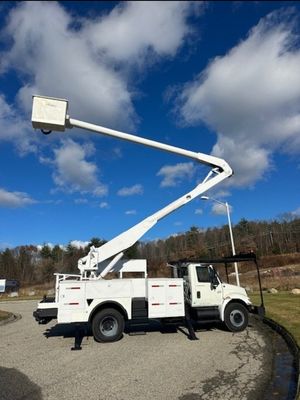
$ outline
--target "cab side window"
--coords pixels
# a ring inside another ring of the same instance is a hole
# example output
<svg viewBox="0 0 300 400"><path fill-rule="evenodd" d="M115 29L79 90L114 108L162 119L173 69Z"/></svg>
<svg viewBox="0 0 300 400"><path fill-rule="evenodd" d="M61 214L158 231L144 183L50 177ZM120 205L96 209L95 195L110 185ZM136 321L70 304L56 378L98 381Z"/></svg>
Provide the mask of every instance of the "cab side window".
<svg viewBox="0 0 300 400"><path fill-rule="evenodd" d="M198 282L210 282L210 274L209 267L207 266L197 266L196 269L197 274Z"/></svg>

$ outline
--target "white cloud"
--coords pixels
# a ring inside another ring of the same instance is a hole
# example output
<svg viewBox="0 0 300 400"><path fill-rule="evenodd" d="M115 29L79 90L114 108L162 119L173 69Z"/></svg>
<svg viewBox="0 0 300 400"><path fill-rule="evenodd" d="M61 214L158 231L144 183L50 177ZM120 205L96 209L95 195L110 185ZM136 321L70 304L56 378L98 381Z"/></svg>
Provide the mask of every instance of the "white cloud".
<svg viewBox="0 0 300 400"><path fill-rule="evenodd" d="M53 243L49 242L47 243L45 243L41 245L39 244L36 246L39 251L41 251L44 246L48 246L51 250L53 249L55 245ZM59 245L59 247L63 248L63 246Z"/></svg>
<svg viewBox="0 0 300 400"><path fill-rule="evenodd" d="M96 22L87 23L85 30L95 51L105 55L110 59L120 62L143 64L147 58L148 63L154 55L163 56L174 56L178 49L182 44L184 39L192 33L191 27L187 23L188 17L193 14L198 13L202 10L202 2L193 2L171 1L166 2L156 1L147 2L141 1L131 1L127 2L121 2L110 14Z"/></svg>
<svg viewBox="0 0 300 400"><path fill-rule="evenodd" d="M10 192L2 188L0 188L0 207L2 207L17 208L36 203L37 201L31 198L27 193L19 192Z"/></svg>
<svg viewBox="0 0 300 400"><path fill-rule="evenodd" d="M195 209L195 214L198 215L202 215L203 214L203 210L199 208L197 209Z"/></svg>
<svg viewBox="0 0 300 400"><path fill-rule="evenodd" d="M182 224L182 222L180 221L176 221L176 223L175 221L173 225L176 226L181 226ZM173 234L172 236L174 236Z"/></svg>
<svg viewBox="0 0 300 400"><path fill-rule="evenodd" d="M140 184L136 184L130 187L124 187L120 189L117 193L120 196L124 196L139 195L143 194L143 186Z"/></svg>
<svg viewBox="0 0 300 400"><path fill-rule="evenodd" d="M78 248L78 249L86 247L86 246L91 242L87 241L74 240L69 243L74 247Z"/></svg>
<svg viewBox="0 0 300 400"><path fill-rule="evenodd" d="M227 210L225 205L218 203L214 203L212 206L212 213L216 215L227 215ZM231 213L233 209L232 206L229 205L229 212Z"/></svg>
<svg viewBox="0 0 300 400"><path fill-rule="evenodd" d="M88 43L88 38L84 30L75 30L70 28L77 20L65 11L59 3L51 2L22 2L13 9L9 15L8 23L4 30L4 34L13 44L9 51L2 55L2 69L14 68L27 79L18 93L18 101L27 112L31 107L31 97L33 93L57 97L67 98L70 102L70 113L80 119L99 120L104 125L117 123L132 126L135 119L135 115L132 104L131 94L127 87L127 83L123 76L107 65L101 58L94 55Z"/></svg>
<svg viewBox="0 0 300 400"><path fill-rule="evenodd" d="M101 202L99 205L99 207L103 209L104 207L105 209L109 208L109 204L106 202Z"/></svg>
<svg viewBox="0 0 300 400"><path fill-rule="evenodd" d="M179 233L174 233L170 235L166 238L168 238L177 237L181 234ZM160 239L156 239L156 241L162 240Z"/></svg>
<svg viewBox="0 0 300 400"><path fill-rule="evenodd" d="M18 150L21 155L30 152L36 152L37 136L33 133L31 128L30 121L24 121L18 111L14 106L7 103L3 95L0 94L0 141L9 141L15 143Z"/></svg>
<svg viewBox="0 0 300 400"><path fill-rule="evenodd" d="M20 78L21 86L16 98L21 109L27 113L28 120L31 107L31 97L33 93L65 98L70 101L70 115L76 118L114 127L134 128L137 118L133 105L134 90L131 79L134 68L150 65L157 59L174 56L185 40L192 32L188 18L202 8L200 3L173 1L175 2L122 2L113 8L111 12L99 16L77 17L67 12L59 2L19 2L9 13L6 24L2 31L2 39L6 41L6 50L0 54L0 73L4 74L11 70L15 70ZM12 127L9 135L12 140L19 141L20 137L15 134L15 123L11 123ZM133 83L137 82L135 74Z"/></svg>
<svg viewBox="0 0 300 400"><path fill-rule="evenodd" d="M95 189L92 190L92 192L95 196L102 197L108 194L108 189L107 185L101 183L97 180L95 181L97 185Z"/></svg>
<svg viewBox="0 0 300 400"><path fill-rule="evenodd" d="M98 181L97 174L97 168L96 164L86 160L86 157L90 156L94 151L94 147L90 144L86 144L81 146L70 138L62 143L62 146L54 151L55 155L53 162L56 169L53 175L54 182L55 182L59 189L69 192L75 192L77 191L82 193L89 192L100 197L106 195L108 191L107 186Z"/></svg>
<svg viewBox="0 0 300 400"><path fill-rule="evenodd" d="M178 104L182 117L187 124L197 124L203 121L211 128L217 132L217 142L213 149L212 154L226 159L234 169L236 175L227 183L243 186L251 184L263 177L266 171L272 167L272 155L274 151L281 151L299 153L300 149L300 61L299 38L293 30L295 21L290 18L291 14L280 11L271 14L262 20L249 33L248 37L231 50L224 56L215 58L199 76L198 78L186 85L180 95Z"/></svg>
<svg viewBox="0 0 300 400"><path fill-rule="evenodd" d="M212 196L218 199L221 198L227 197L231 195L231 193L227 190L217 190L215 194Z"/></svg>
<svg viewBox="0 0 300 400"><path fill-rule="evenodd" d="M83 248L84 248L91 242L87 241L74 240L70 242L70 245L78 249ZM53 249L55 246L53 243L49 242L47 243L42 244L44 245L40 245L40 244L36 246L39 251L46 245L47 246L51 248L49 249ZM59 244L58 246L63 250L67 250L67 245L65 245Z"/></svg>
<svg viewBox="0 0 300 400"><path fill-rule="evenodd" d="M136 210L132 209L134 210L129 210L125 211L125 214L128 215L136 215Z"/></svg>
<svg viewBox="0 0 300 400"><path fill-rule="evenodd" d="M193 163L191 162L188 162L184 163L179 163L175 165L167 165L163 166L157 174L157 176L161 176L164 178L163 179L160 185L162 187L172 187L176 186L181 182L184 180L189 179L194 175L195 171L195 167Z"/></svg>

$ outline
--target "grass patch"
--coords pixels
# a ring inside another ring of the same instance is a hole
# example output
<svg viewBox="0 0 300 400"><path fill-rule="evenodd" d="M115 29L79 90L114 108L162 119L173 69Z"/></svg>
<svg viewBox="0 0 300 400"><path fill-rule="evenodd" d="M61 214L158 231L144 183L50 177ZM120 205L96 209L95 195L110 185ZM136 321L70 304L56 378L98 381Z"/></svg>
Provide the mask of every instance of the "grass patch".
<svg viewBox="0 0 300 400"><path fill-rule="evenodd" d="M280 292L276 294L264 293L264 300L266 311L266 316L272 319L277 322L288 330L293 336L296 340L299 347L300 347L300 296L285 292ZM254 305L260 305L260 298L259 294L250 294L250 297Z"/></svg>
<svg viewBox="0 0 300 400"><path fill-rule="evenodd" d="M10 317L12 314L8 312L0 310L0 321L4 320Z"/></svg>

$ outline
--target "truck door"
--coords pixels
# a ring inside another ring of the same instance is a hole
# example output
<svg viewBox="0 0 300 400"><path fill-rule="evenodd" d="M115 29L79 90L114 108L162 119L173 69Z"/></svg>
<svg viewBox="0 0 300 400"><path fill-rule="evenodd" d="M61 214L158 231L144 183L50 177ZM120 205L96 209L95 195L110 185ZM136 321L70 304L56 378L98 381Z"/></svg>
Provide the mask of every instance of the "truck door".
<svg viewBox="0 0 300 400"><path fill-rule="evenodd" d="M191 272L190 280L191 286L191 304L193 307L210 306L219 306L222 302L222 287L221 283L217 277L213 268L209 265L197 265L192 267Z"/></svg>

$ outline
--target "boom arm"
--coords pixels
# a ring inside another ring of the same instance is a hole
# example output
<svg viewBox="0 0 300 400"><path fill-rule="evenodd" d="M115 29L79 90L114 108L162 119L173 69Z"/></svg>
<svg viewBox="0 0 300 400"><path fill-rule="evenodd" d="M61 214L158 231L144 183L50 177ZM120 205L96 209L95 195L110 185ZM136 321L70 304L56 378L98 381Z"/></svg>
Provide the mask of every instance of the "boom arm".
<svg viewBox="0 0 300 400"><path fill-rule="evenodd" d="M132 227L98 248L91 246L89 253L78 261L78 267L82 275L86 275L87 271L97 271L99 264L112 257L115 257L101 273L99 277L104 277L113 267L123 255L123 251L130 247L134 244L149 230L160 220L171 213L205 192L232 175L232 170L225 160L216 157L183 149L130 134L77 120L70 118L67 114L67 108L68 104L66 100L47 98L39 96L33 96L32 124L34 128L63 131L67 128L71 128L75 127L133 142L184 156L211 167L211 169L205 179L192 190L160 210L156 212Z"/></svg>

